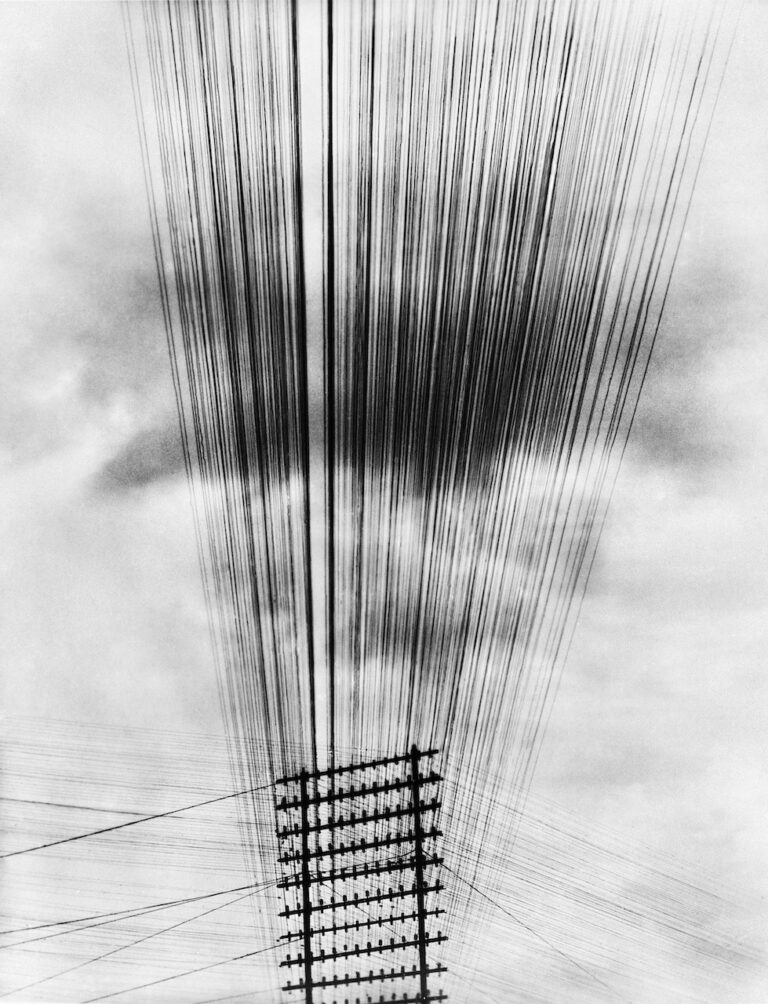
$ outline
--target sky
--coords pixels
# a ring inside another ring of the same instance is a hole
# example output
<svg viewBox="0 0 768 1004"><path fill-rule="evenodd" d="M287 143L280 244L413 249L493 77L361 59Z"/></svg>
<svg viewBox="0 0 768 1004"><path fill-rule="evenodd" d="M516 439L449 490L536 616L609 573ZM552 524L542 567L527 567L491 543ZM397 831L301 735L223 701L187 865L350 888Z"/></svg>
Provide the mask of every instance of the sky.
<svg viewBox="0 0 768 1004"><path fill-rule="evenodd" d="M0 573L3 718L72 719L101 726L223 733L158 297L142 172L119 9L111 3L0 4L0 191L2 195L0 310L4 365L0 370ZM533 791L596 829L609 828L694 871L699 882L729 890L721 922L738 937L759 943L768 917L768 674L768 504L768 159L768 3L747 2L743 13L702 167L658 343L543 747ZM751 973L733 1001L757 1004L768 996L768 980Z"/></svg>
<svg viewBox="0 0 768 1004"><path fill-rule="evenodd" d="M768 684L764 668L768 622L768 478L764 461L768 439L768 295L764 280L768 263L768 137L761 124L768 94L768 78L761 56L768 26L768 6L748 3L744 9L703 163L659 340L628 447L545 748L537 786L554 785L563 799L675 843L707 872L741 890L765 895L768 788L763 767L768 749Z"/></svg>

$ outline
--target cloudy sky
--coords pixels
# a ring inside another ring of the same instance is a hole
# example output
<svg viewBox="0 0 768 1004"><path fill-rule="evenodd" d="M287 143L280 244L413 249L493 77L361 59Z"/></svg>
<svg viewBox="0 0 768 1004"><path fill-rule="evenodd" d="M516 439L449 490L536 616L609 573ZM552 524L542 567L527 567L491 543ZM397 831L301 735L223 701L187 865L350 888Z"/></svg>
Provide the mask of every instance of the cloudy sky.
<svg viewBox="0 0 768 1004"><path fill-rule="evenodd" d="M695 195L661 335L619 481L545 749L538 785L557 785L564 798L653 832L675 833L680 847L746 891L760 885L765 894L768 785L763 767L768 753L768 676L765 671L768 612L768 320L768 136L762 125L768 100L768 76L762 56L768 29L768 4L746 4ZM580 757L567 756L576 743Z"/></svg>
<svg viewBox="0 0 768 1004"><path fill-rule="evenodd" d="M0 375L2 706L5 718L60 718L102 724L221 733L217 697L186 488L181 465L119 8L111 3L4 3L0 7L0 187L3 209L0 237L3 359ZM759 942L768 916L768 673L768 467L768 69L768 3L747 2L702 168L661 334L541 757L533 792L598 827L610 827L694 868L701 882L727 887L734 906L729 922L740 937ZM764 1001L768 990L753 974L736 1001Z"/></svg>

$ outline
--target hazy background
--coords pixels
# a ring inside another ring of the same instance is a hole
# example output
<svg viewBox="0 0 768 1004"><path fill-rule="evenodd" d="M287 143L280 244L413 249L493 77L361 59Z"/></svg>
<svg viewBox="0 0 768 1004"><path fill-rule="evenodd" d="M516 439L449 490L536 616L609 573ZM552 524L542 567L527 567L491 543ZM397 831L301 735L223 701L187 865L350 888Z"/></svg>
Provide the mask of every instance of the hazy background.
<svg viewBox="0 0 768 1004"><path fill-rule="evenodd" d="M0 322L2 331L0 548L3 714L219 734L222 730L162 326L122 27L117 4L0 3ZM768 641L768 368L768 4L746 3L700 176L666 315L534 784L535 795L554 800L594 826L608 826L692 866L702 883L717 883L738 906L740 933L760 942L768 915L768 675L764 670ZM768 981L743 999L768 1000Z"/></svg>

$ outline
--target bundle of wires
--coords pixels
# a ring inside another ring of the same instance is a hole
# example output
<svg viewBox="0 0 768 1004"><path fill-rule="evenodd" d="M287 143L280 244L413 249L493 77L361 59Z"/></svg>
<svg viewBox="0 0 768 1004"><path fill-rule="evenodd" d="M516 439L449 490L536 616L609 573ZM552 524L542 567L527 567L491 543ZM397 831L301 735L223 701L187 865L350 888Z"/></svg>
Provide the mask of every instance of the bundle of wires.
<svg viewBox="0 0 768 1004"><path fill-rule="evenodd" d="M255 747L267 752L271 777L338 760L437 747L467 785L452 788L443 810L443 830L482 854L496 796L503 789L515 820L528 788L657 333L731 30L723 5L645 0L628 4L605 0L229 0L222 3L128 3L127 22L162 293L205 583L239 788L253 786Z"/></svg>
<svg viewBox="0 0 768 1004"><path fill-rule="evenodd" d="M198 1004L237 1000L277 1004L286 975L277 965L288 947L271 921L283 897L273 883L254 883L240 850L237 806L245 797L263 798L262 812L270 814L271 791L240 792L230 789L226 744L220 735L31 719L5 722L0 747L4 769L0 784L4 828L0 841L4 878L0 946L0 999L46 1001L146 1000ZM445 858L438 904L449 912L435 919L433 929L451 930L448 942L430 947L430 960L449 967L440 981L452 1004L567 1001L576 1004L669 1001L732 1003L761 1000L767 964L763 946L750 943L755 924L748 902L734 903L732 889L700 866L685 869L665 852L637 843L636 838L577 817L533 791L517 821L510 819L514 799L482 808L496 821L486 832L479 874L471 819L455 816L440 849ZM452 772L449 765L441 790L465 789L468 778ZM254 767L267 776L268 758L262 743L252 751ZM366 968L391 967L391 953L360 959ZM365 937L401 937L401 924L396 921ZM349 919L365 923L373 914L361 905ZM518 828L514 851L507 844L510 824ZM481 774L471 781L483 789L490 780ZM319 915L321 925L331 923L328 913Z"/></svg>

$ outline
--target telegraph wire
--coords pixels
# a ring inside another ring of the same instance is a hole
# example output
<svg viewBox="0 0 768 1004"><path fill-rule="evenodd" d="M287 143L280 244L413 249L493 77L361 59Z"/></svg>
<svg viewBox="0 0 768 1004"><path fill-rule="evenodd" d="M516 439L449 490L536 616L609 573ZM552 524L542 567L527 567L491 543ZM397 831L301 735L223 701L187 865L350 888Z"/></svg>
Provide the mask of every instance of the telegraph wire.
<svg viewBox="0 0 768 1004"><path fill-rule="evenodd" d="M209 799L179 808L174 809L128 821L124 823L83 833L34 846L0 854L0 859L15 857L66 844L120 830L143 823L172 816L208 805L218 803L269 789L274 786L272 782L266 784L241 791Z"/></svg>
<svg viewBox="0 0 768 1004"><path fill-rule="evenodd" d="M137 986L88 999L81 1004L91 1004L117 996L151 988L158 985L210 970L228 964L261 955L267 952L273 951L281 947L280 942L265 948L246 953L227 959L156 980Z"/></svg>
<svg viewBox="0 0 768 1004"><path fill-rule="evenodd" d="M486 899L499 910L535 937L545 943L549 948L606 990L617 1000L626 1001L617 991L580 963L527 924L501 904L497 902L485 892L481 890L473 883L456 872L448 865L444 866L465 883L478 895Z"/></svg>
<svg viewBox="0 0 768 1004"><path fill-rule="evenodd" d="M241 900L253 895L256 890L252 890L223 904L219 904L193 916L174 923L157 931L153 931L123 945L117 947L60 972L2 993L0 993L0 998L25 991L68 975L87 966L93 965L144 942L179 928L225 908Z"/></svg>
<svg viewBox="0 0 768 1004"><path fill-rule="evenodd" d="M112 911L88 916L57 921L8 930L0 931L0 936L84 923L88 921L111 918L104 923L113 923L169 908L203 900L214 898L231 893L262 888L256 885L235 887L215 892L186 897L119 911ZM60 936L69 933L75 933L80 930L88 930L94 924L86 927L74 928L70 931L56 932L39 938L27 939L0 946L0 950L7 948L12 948L39 940Z"/></svg>
<svg viewBox="0 0 768 1004"><path fill-rule="evenodd" d="M275 778L311 764L436 746L460 779L442 808L444 828L461 852L470 887L488 870L501 819L513 846L660 325L728 43L726 5L596 0L448 0L444 3L325 0L321 3L323 202L320 224L303 217L301 73L297 43L302 6L290 0L261 5L233 0L225 4L139 3L125 6L163 307L234 776L248 792L257 772ZM305 252L309 225L322 226L323 398L320 414L309 408ZM268 871L276 853L270 805L243 802L239 831L256 876ZM314 623L311 525L324 518L325 625ZM319 461L325 470L322 500L310 492L310 467ZM471 905L456 887L449 894L457 925ZM313 424L323 426L323 457L309 456Z"/></svg>

